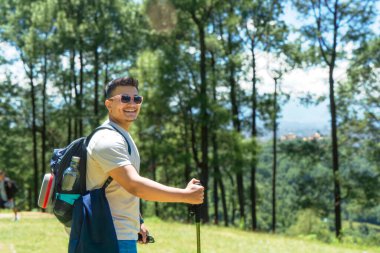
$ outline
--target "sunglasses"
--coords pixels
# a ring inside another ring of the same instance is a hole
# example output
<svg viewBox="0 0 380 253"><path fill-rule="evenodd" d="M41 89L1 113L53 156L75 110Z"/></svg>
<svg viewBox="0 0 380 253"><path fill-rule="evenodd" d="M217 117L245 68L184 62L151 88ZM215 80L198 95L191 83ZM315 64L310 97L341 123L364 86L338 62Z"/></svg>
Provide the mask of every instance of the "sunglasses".
<svg viewBox="0 0 380 253"><path fill-rule="evenodd" d="M130 96L126 94L121 94L120 97L120 101L123 103L131 103L132 99L136 104L141 104L143 99L143 97L138 95L134 95L133 98ZM110 99L112 99L111 97Z"/></svg>

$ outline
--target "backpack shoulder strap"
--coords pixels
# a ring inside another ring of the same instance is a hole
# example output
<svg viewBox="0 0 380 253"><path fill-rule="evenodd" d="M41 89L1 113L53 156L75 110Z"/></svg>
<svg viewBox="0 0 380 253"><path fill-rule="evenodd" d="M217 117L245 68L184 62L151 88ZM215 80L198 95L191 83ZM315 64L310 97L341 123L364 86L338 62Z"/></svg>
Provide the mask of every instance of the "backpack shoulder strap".
<svg viewBox="0 0 380 253"><path fill-rule="evenodd" d="M118 132L125 140L127 144L128 148L128 152L130 156L131 154L131 147L128 140L127 139L118 129L114 127L110 124L106 124L98 127L86 138L85 145L87 147L93 135L98 131L104 129L106 129ZM103 186L101 187L105 189L112 181L114 179L110 176L109 176L106 181L103 185Z"/></svg>
<svg viewBox="0 0 380 253"><path fill-rule="evenodd" d="M128 152L130 156L131 154L131 147L128 140L127 139L118 129L109 124L105 124L98 127L86 138L86 143L85 141L86 147L87 147L92 137L97 131L105 129L112 130L117 132L124 138L126 142L128 147Z"/></svg>

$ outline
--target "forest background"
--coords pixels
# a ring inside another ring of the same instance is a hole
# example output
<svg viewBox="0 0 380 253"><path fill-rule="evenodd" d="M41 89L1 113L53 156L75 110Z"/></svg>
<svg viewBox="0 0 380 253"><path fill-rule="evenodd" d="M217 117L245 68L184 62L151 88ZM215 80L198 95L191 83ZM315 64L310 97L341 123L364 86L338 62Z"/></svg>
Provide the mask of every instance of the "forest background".
<svg viewBox="0 0 380 253"><path fill-rule="evenodd" d="M202 222L235 227L248 230L311 236L324 241L342 240L363 244L380 245L380 133L380 75L379 2L367 0L324 1L318 0L299 1L191 0L106 1L72 0L68 1L54 0L0 0L0 33L1 52L0 105L0 159L1 169L19 184L18 207L23 210L37 209L38 191L44 174L50 172L49 161L53 148L62 147L79 137L87 134L106 119L103 88L113 78L129 75L138 78L144 101L141 113L132 132L140 151L143 175L166 184L181 187L192 177L200 178L206 189L205 203L202 209ZM189 219L187 206L180 204L150 203L142 201L143 215L185 221ZM298 105L292 113L300 126L307 117L326 124L326 129L317 125L309 131L291 133L280 126L285 119L284 108L296 100ZM326 106L325 113L309 116L307 108ZM326 92L316 92L318 85Z"/></svg>

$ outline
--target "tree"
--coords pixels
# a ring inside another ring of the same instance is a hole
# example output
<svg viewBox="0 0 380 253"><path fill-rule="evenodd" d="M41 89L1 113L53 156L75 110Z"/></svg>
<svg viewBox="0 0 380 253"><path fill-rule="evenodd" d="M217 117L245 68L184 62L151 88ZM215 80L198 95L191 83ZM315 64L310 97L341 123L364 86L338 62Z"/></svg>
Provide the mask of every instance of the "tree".
<svg viewBox="0 0 380 253"><path fill-rule="evenodd" d="M337 112L341 120L339 132L344 147L341 153L343 167L342 174L343 182L342 186L348 211L351 219L359 219L354 213L359 212L363 214L363 218L373 222L375 219L371 212L376 212L380 199L380 195L378 191L373 191L380 182L380 162L379 133L380 129L379 125L380 119L378 115L380 104L378 99L380 92L378 85L380 60L379 54L380 42L379 38L373 38L354 51L348 71L348 80L342 83L337 90Z"/></svg>
<svg viewBox="0 0 380 253"><path fill-rule="evenodd" d="M328 68L329 84L329 96L331 119L332 157L332 167L334 178L334 198L335 228L336 236L340 238L342 226L341 217L341 185L339 173L339 156L337 115L334 72L339 58L343 58L345 46L351 43L355 45L365 40L371 34L369 26L374 16L374 7L375 1L370 1L352 0L342 1L336 0L332 2L317 0L301 1L295 0L294 3L300 13L307 17L312 17L312 22L307 22L301 29L302 34L311 41L312 45L318 47L318 60L314 63L324 65Z"/></svg>
<svg viewBox="0 0 380 253"><path fill-rule="evenodd" d="M31 131L33 138L33 178L33 200L34 206L37 206L39 176L40 176L38 169L38 151L37 147L38 143L37 136L37 112L36 84L38 57L37 47L38 45L38 35L32 21L32 7L33 1L24 3L14 3L2 6L7 10L6 15L3 21L4 21L2 33L3 38L18 50L19 54L24 66L25 72L29 80L31 104Z"/></svg>
<svg viewBox="0 0 380 253"><path fill-rule="evenodd" d="M199 83L200 91L199 95L200 97L199 101L200 105L201 143L201 161L198 165L201 169L200 179L205 187L205 198L203 206L201 210L201 215L203 222L208 223L209 221L208 191L209 171L208 150L209 152L209 114L208 110L209 104L207 92L208 92L208 82L206 76L206 70L207 72L206 63L206 29L215 4L216 3L210 3L206 1L177 1L173 4L186 13L193 22L197 30L199 55L199 68L200 78Z"/></svg>
<svg viewBox="0 0 380 253"><path fill-rule="evenodd" d="M224 63L225 75L225 81L226 85L229 90L229 103L231 107L231 119L234 130L240 135L242 130L241 115L241 104L242 93L240 89L239 81L241 73L242 65L243 40L240 36L241 29L243 20L237 15L235 14L241 12L241 5L237 5L232 1L228 1L218 5L218 10L215 14L215 23L221 43L223 47L223 54L222 59L226 62ZM246 220L245 207L245 196L243 174L244 174L242 165L236 164L235 168L236 186L236 191L238 198L239 212L241 223L245 225Z"/></svg>
<svg viewBox="0 0 380 253"><path fill-rule="evenodd" d="M34 205L32 194L34 182L33 158L25 154L31 154L33 151L32 135L26 133L30 132L30 124L25 125L25 119L30 117L30 101L23 99L29 96L28 86L17 86L13 84L13 79L18 78L10 73L5 73L6 80L0 82L0 88L2 91L0 97L0 137L2 140L2 144L0 148L0 161L2 168L7 174L10 177L16 181L19 187L18 196L18 205L28 210L32 209ZM31 123L29 119L28 123Z"/></svg>
<svg viewBox="0 0 380 253"><path fill-rule="evenodd" d="M47 109L48 105L47 90L47 84L49 77L50 67L52 59L52 55L57 52L56 49L57 42L54 34L56 30L55 23L52 22L56 10L55 7L55 1L48 1L44 2L39 2L33 5L33 13L42 13L42 15L32 15L32 23L33 23L38 35L38 54L41 59L40 68L39 72L42 80L41 91L42 98L41 127L41 165L42 165L40 178L43 178L43 176L46 172L46 168L47 162L46 163L47 143Z"/></svg>
<svg viewBox="0 0 380 253"><path fill-rule="evenodd" d="M287 30L283 23L279 22L278 20L283 11L283 7L281 3L277 1L244 1L242 5L243 22L243 26L246 34L245 38L246 46L250 52L250 69L252 72L252 93L250 99L252 113L251 120L251 136L256 139L258 135L257 119L260 115L258 106L261 104L259 100L257 89L257 85L260 81L257 75L257 56L262 51L266 51L270 52L278 50L285 54L284 47L289 42L285 39ZM251 163L251 183L250 187L251 205L252 229L257 231L257 206L256 175L257 167L256 160L256 156L252 156L253 160ZM274 28L273 24L278 24ZM277 84L278 77L276 80L275 84Z"/></svg>

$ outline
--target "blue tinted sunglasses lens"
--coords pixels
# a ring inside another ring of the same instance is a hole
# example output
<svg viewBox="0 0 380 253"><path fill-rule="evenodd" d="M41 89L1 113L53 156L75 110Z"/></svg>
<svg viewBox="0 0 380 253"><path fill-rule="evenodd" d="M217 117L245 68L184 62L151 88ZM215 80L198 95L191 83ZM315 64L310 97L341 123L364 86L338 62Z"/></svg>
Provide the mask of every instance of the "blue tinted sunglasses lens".
<svg viewBox="0 0 380 253"><path fill-rule="evenodd" d="M131 101L131 97L128 95L121 95L121 102L124 103L130 103ZM133 100L136 104L140 104L142 101L142 97L137 95L135 95L133 99Z"/></svg>
<svg viewBox="0 0 380 253"><path fill-rule="evenodd" d="M134 101L136 104L140 104L142 101L142 97L137 95L134 96Z"/></svg>
<svg viewBox="0 0 380 253"><path fill-rule="evenodd" d="M130 103L131 101L131 97L128 95L121 95L121 102L124 103Z"/></svg>

